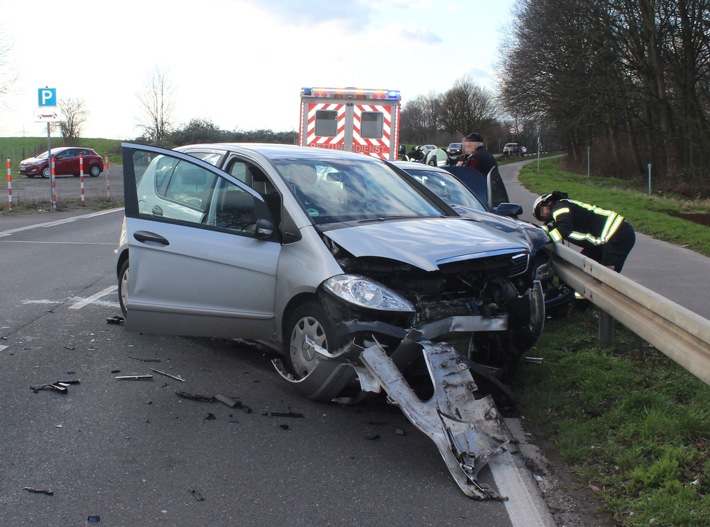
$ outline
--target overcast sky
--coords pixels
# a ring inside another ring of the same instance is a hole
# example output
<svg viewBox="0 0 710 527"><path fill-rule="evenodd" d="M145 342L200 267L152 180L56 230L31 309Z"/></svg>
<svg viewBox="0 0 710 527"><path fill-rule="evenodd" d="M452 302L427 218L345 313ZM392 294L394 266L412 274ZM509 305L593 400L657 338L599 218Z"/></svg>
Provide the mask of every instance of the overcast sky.
<svg viewBox="0 0 710 527"><path fill-rule="evenodd" d="M11 94L0 96L0 136L45 136L46 125L34 122L39 88L55 88L59 102L68 98L82 100L89 113L82 136L132 140L141 133L137 126L142 118L138 99L156 66L164 70L174 90L175 124L182 125L194 118L208 119L222 130L297 130L300 88L308 86L400 89L403 103L420 95L445 92L466 75L484 87L494 88L499 46L510 23L513 0L214 0L64 0L0 1L0 43L10 47L3 73L18 77Z"/></svg>

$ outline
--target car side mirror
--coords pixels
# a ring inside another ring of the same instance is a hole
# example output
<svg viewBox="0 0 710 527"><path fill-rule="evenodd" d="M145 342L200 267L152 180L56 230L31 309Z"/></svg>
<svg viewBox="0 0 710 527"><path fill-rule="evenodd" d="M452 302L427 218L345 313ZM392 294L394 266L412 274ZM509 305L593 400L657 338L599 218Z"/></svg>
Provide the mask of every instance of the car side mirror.
<svg viewBox="0 0 710 527"><path fill-rule="evenodd" d="M511 217L516 218L523 213L523 209L521 205L510 203L506 203L504 202L493 208L492 211L494 213L503 216L507 216Z"/></svg>
<svg viewBox="0 0 710 527"><path fill-rule="evenodd" d="M272 238L275 229L273 223L269 220L265 218L261 218L256 221L256 228L255 232L258 239L266 240Z"/></svg>

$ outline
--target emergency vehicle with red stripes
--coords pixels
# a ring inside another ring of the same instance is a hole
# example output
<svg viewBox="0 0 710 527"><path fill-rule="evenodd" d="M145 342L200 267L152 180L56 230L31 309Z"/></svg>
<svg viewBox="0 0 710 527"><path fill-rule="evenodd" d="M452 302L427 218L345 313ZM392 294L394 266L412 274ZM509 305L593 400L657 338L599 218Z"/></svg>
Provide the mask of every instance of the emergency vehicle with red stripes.
<svg viewBox="0 0 710 527"><path fill-rule="evenodd" d="M399 136L400 103L401 99L399 90L347 88L328 88L309 87L301 89L301 110L299 124L299 145L358 152L374 157L396 161Z"/></svg>

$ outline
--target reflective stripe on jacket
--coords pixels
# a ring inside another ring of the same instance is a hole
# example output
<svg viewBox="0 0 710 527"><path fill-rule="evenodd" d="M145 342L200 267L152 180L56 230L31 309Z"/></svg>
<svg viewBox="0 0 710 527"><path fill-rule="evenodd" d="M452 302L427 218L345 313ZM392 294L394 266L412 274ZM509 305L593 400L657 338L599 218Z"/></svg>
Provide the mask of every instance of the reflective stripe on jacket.
<svg viewBox="0 0 710 527"><path fill-rule="evenodd" d="M624 221L622 216L613 211L603 209L599 207L574 200L559 200L552 208L552 221L547 228L549 236L555 243L567 238L570 242L583 246L588 245L598 246L608 242Z"/></svg>

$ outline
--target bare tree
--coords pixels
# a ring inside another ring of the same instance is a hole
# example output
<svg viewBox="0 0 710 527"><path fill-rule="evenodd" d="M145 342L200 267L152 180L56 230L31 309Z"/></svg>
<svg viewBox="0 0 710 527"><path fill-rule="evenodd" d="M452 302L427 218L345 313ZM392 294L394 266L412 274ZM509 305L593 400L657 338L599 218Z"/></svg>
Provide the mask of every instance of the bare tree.
<svg viewBox="0 0 710 527"><path fill-rule="evenodd" d="M83 99L69 98L58 103L62 116L62 120L57 123L65 144L69 146L76 146L80 137L83 125L87 118L88 112L85 108Z"/></svg>
<svg viewBox="0 0 710 527"><path fill-rule="evenodd" d="M439 122L438 120L442 103L442 95L434 93L429 93L431 94L419 96L405 104L401 114L401 135L403 139L417 143L424 143L428 141L434 141L439 133Z"/></svg>
<svg viewBox="0 0 710 527"><path fill-rule="evenodd" d="M453 87L444 94L438 121L446 131L461 137L474 130L481 132L488 129L495 121L497 116L497 109L492 95L483 88L474 83L472 79L466 77L456 81Z"/></svg>
<svg viewBox="0 0 710 527"><path fill-rule="evenodd" d="M142 113L143 118L138 126L142 129L145 139L156 142L165 139L173 127L172 116L174 109L174 90L171 84L166 70L156 66L150 75L142 92L137 95Z"/></svg>
<svg viewBox="0 0 710 527"><path fill-rule="evenodd" d="M12 49L11 45L0 40L0 96L8 94L17 79L12 67L11 54Z"/></svg>

